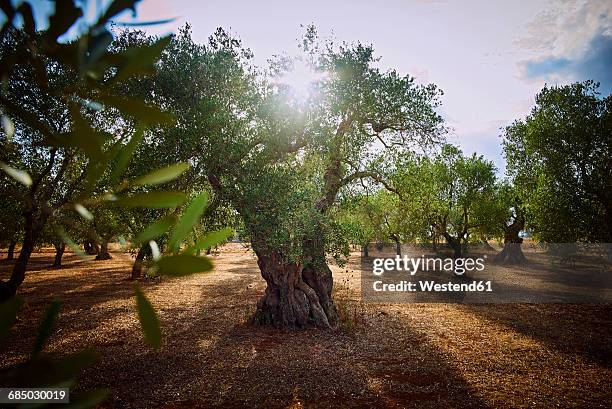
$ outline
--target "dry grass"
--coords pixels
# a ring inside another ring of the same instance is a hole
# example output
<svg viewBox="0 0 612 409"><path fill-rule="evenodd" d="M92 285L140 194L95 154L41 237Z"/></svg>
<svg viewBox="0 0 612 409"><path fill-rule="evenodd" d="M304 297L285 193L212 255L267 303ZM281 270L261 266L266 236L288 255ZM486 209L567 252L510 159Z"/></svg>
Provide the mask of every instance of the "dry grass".
<svg viewBox="0 0 612 409"><path fill-rule="evenodd" d="M115 252L113 261L82 261L68 253L63 270L49 270L53 253L36 253L21 293L28 301L10 337L0 347L0 363L5 366L25 358L33 344L37 323L50 299L57 296L64 301L55 332L46 351L64 353L92 346L101 354L101 360L82 375L78 388L108 387L114 391L104 406L111 408L156 407L179 408L210 407L533 407L612 407L612 306L575 305L362 304L359 300L359 261L355 258L343 269L335 268L339 306L343 319L342 330L333 332L315 331L282 332L245 325L265 287L252 254L240 246L232 244L213 257L217 269L212 273L179 279L148 280L139 282L161 315L165 342L161 352L153 352L144 345L133 305L133 282L129 281L131 256ZM4 278L11 266L2 262L0 268Z"/></svg>
<svg viewBox="0 0 612 409"><path fill-rule="evenodd" d="M340 282L335 283L333 291L333 297L335 301L337 310L339 317L339 329L349 335L356 335L357 331L364 328L366 310L363 302L360 298L359 292L351 285L354 281L353 275L346 270L344 275L350 275L342 278Z"/></svg>

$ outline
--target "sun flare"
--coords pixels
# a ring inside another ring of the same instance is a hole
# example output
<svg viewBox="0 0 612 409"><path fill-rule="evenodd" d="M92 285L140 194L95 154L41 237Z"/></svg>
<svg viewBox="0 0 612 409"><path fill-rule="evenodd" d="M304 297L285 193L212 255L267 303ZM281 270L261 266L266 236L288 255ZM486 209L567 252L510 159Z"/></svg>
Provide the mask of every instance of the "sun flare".
<svg viewBox="0 0 612 409"><path fill-rule="evenodd" d="M293 69L284 73L279 78L277 83L287 85L295 96L299 99L307 99L311 94L313 89L313 85L320 81L325 77L325 73L316 71L302 61L296 60L293 65Z"/></svg>

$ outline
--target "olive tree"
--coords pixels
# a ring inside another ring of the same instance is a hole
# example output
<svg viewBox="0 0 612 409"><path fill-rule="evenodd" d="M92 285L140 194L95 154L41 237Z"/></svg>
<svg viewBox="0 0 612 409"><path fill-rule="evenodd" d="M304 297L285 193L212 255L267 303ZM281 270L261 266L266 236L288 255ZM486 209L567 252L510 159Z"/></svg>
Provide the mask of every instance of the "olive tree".
<svg viewBox="0 0 612 409"><path fill-rule="evenodd" d="M434 85L420 86L409 76L403 76L394 71L382 71L377 67L373 47L359 43L334 45L332 41L318 42L315 29L309 26L302 44L302 61L321 74L321 79L313 85L311 94L305 103L288 104L298 119L289 146L302 148L297 150L317 164L312 171L313 194L308 196L311 201L308 208L319 216L312 216L310 229L303 232L300 256L297 263L274 264L269 268L260 262L263 276L267 277L268 289L260 302L254 321L283 326L302 326L311 322L320 327L335 326L337 315L331 296L333 281L326 259L331 243L326 233L331 210L335 206L340 191L364 179L383 184L393 189L385 179L385 170L389 160L402 152L409 152L417 147L437 142L444 130L441 119L435 110L440 92ZM283 252L269 250L264 259L283 260Z"/></svg>
<svg viewBox="0 0 612 409"><path fill-rule="evenodd" d="M513 182L527 217L527 226L539 240L550 242L574 242L579 241L612 242L612 146L612 95L602 96L599 92L599 84L591 81L563 86L545 86L536 96L536 102L531 112L525 119L516 121L505 129L503 145L506 158L508 175Z"/></svg>
<svg viewBox="0 0 612 409"><path fill-rule="evenodd" d="M251 53L240 41L219 29L206 44L193 43L188 26L170 41L157 66L157 72L136 87L153 102L169 108L177 118L176 125L152 132L157 136L155 147L176 160L189 162L192 166L191 181L208 184L219 202L230 204L239 214L246 234L258 258L258 263L268 287L253 318L253 322L284 327L300 327L311 325L327 328L336 325L337 315L331 295L333 280L325 257L340 253L345 243L331 214L341 191L362 180L393 186L385 180L386 157L437 142L445 130L436 111L440 91L433 85L421 86L411 77L377 68L373 48L359 43L338 45L318 40L314 29L309 28L304 39L301 57L277 59L266 72L253 66ZM321 74L305 99L296 98L290 87L278 79L298 61Z"/></svg>
<svg viewBox="0 0 612 409"><path fill-rule="evenodd" d="M494 223L490 218L495 202L494 190L496 181L495 168L491 162L475 154L466 157L458 147L446 144L436 155L417 158L406 164L395 176L395 183L407 206L412 209L411 216L421 220L420 224L422 237L433 236L443 237L454 252L455 257L461 257L471 233Z"/></svg>

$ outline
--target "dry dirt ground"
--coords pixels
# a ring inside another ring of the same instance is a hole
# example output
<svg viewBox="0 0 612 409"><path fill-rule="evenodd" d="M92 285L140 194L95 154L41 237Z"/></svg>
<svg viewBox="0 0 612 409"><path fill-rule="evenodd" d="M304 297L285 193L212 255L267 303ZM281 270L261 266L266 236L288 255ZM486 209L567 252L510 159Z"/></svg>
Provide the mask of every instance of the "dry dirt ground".
<svg viewBox="0 0 612 409"><path fill-rule="evenodd" d="M64 354L93 346L102 356L96 365L86 370L80 379L78 389L109 388L112 392L103 406L108 408L301 407L542 407L612 408L612 305L511 304L507 305L415 304L364 304L359 301L359 258L357 253L346 267L335 269L338 305L344 317L342 328L332 332L313 330L287 332L251 327L246 323L264 289L253 255L241 245L231 244L214 256L215 272L178 279L144 280L139 282L159 312L163 327L164 345L159 353L145 347L134 307L133 282L128 280L132 260L130 254L115 252L109 261L82 260L67 253L62 270L47 269L53 259L51 249L35 254L21 293L27 302L9 338L0 345L0 366L7 366L23 359L31 351L39 319L53 296L64 300L60 315L45 351ZM11 266L5 261L0 262L1 277L5 278Z"/></svg>

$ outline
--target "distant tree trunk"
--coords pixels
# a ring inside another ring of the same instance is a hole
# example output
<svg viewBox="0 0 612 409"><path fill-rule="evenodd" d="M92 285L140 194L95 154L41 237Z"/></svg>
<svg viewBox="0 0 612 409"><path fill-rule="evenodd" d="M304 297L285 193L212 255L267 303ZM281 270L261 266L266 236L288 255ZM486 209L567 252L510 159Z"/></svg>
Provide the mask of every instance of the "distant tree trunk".
<svg viewBox="0 0 612 409"><path fill-rule="evenodd" d="M400 255L401 257L401 243L397 234L393 234L389 237L395 242L396 246L396 255Z"/></svg>
<svg viewBox="0 0 612 409"><path fill-rule="evenodd" d="M136 256L136 257L132 270L131 275L131 279L137 279L141 277L142 276L143 264L144 259L145 255L144 248L140 247Z"/></svg>
<svg viewBox="0 0 612 409"><path fill-rule="evenodd" d="M500 253L495 256L495 261L500 263L511 264L521 264L526 262L527 260L522 251L521 244L524 240L519 236L520 231L524 229L525 219L523 214L519 213L513 222L505 228L504 243L504 247Z"/></svg>
<svg viewBox="0 0 612 409"><path fill-rule="evenodd" d="M55 243L54 246L56 250L55 259L54 257L54 262L51 267L54 268L60 269L62 267L61 262L62 264L62 258L65 250L65 246L66 246L64 242L59 242L61 243Z"/></svg>
<svg viewBox="0 0 612 409"><path fill-rule="evenodd" d="M9 243L7 254L7 260L14 260L14 253L16 245L16 242L13 240L12 239Z"/></svg>
<svg viewBox="0 0 612 409"><path fill-rule="evenodd" d="M17 290L24 280L28 262L35 245L46 222L48 217L44 212L38 212L37 216L33 210L24 212L25 223L24 228L24 239L19 256L14 266L9 280L0 282L0 302L3 302L15 296Z"/></svg>
<svg viewBox="0 0 612 409"><path fill-rule="evenodd" d="M101 244L101 246L100 250L95 259L96 260L105 260L112 259L112 257L108 251L108 242L107 240L103 240Z"/></svg>
<svg viewBox="0 0 612 409"><path fill-rule="evenodd" d="M468 254L469 250L469 237L466 233L461 241L462 241L462 255L464 255Z"/></svg>
<svg viewBox="0 0 612 409"><path fill-rule="evenodd" d="M362 247L363 252L363 256L367 258L368 256L369 258L369 243L366 242Z"/></svg>
<svg viewBox="0 0 612 409"><path fill-rule="evenodd" d="M96 255L100 252L100 248L96 241L94 240L88 240L88 241L84 243L84 251L89 255Z"/></svg>
<svg viewBox="0 0 612 409"><path fill-rule="evenodd" d="M461 258L462 256L462 245L461 240L460 238L451 236L449 233L445 232L443 234L448 244L454 251L454 257L457 258Z"/></svg>

